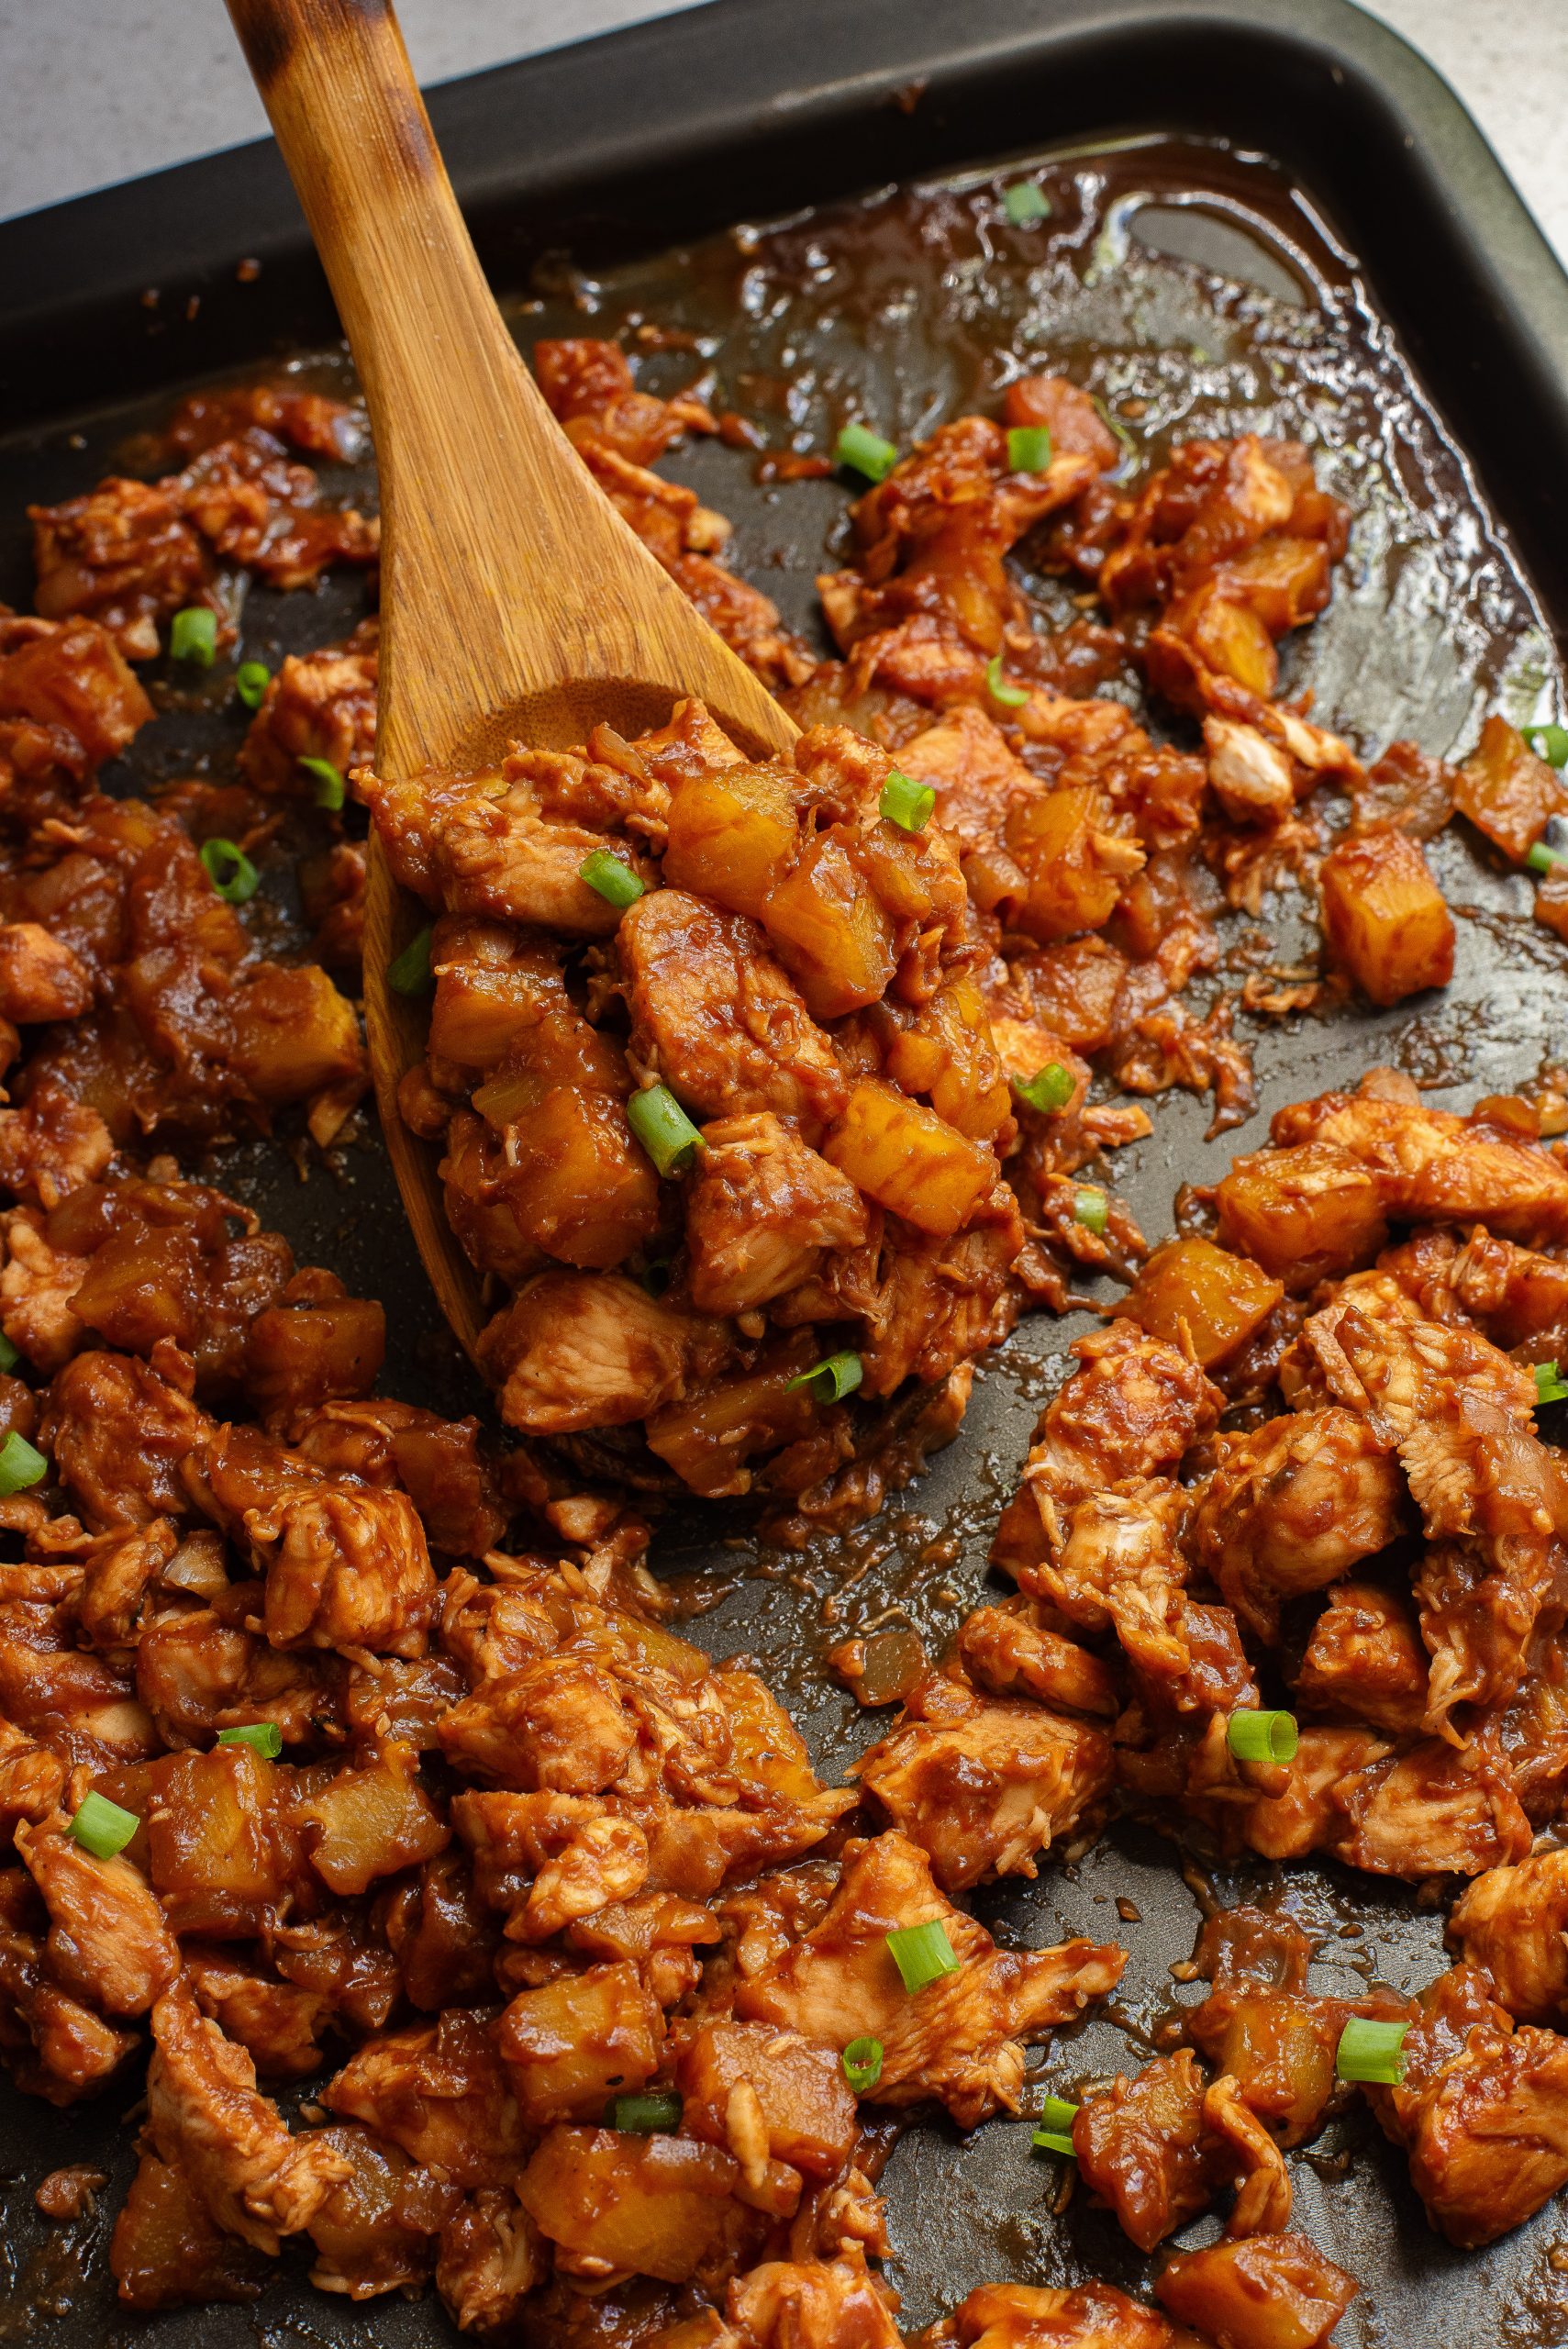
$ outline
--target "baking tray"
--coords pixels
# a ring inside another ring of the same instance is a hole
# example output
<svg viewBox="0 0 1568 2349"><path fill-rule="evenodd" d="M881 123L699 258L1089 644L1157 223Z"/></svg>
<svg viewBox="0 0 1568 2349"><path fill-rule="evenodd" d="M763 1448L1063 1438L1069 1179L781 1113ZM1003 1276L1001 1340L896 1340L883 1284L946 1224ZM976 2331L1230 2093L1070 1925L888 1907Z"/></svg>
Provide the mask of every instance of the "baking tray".
<svg viewBox="0 0 1568 2349"><path fill-rule="evenodd" d="M733 397L778 431L786 347L817 365L798 424L815 429L851 395L904 438L995 385L968 282L909 227L947 207L961 244L970 183L1006 159L1050 157L1066 225L1073 188L1094 183L1089 309L1047 278L981 327L1042 329L1047 351L1114 342L1098 380L1117 396L1149 396L1151 429L1240 429L1259 414L1302 422L1363 515L1343 584L1297 669L1325 717L1380 743L1397 729L1445 750L1488 700L1533 716L1562 690L1557 651L1568 625L1568 283L1463 110L1407 47L1345 4L1155 0L719 0L717 5L446 86L431 99L438 135L520 337L685 318ZM310 351L310 380L341 379L331 307L270 141L0 227L0 596L28 596L21 505L84 487L182 387ZM937 1640L983 1588L988 1534L1078 1321L1035 1319L984 1372L961 1439L871 1527L795 1557L760 1550L742 1512L672 1511L657 1545L662 1568L721 1595L690 1627L716 1653L751 1652L786 1694L832 1777L878 1732L817 1669L823 1644L899 1604ZM1157 1104L1155 1135L1110 1171L1151 1236L1166 1228L1175 1183L1213 1177L1278 1106L1394 1057L1449 1100L1536 1075L1561 1044L1562 948L1528 924L1529 888L1453 833L1436 851L1449 896L1465 912L1456 982L1441 1005L1284 1024L1258 1038L1259 1113L1239 1133L1206 1142L1207 1107L1181 1095ZM310 2291L296 2246L260 2303L130 2319L115 2309L105 2254L135 2134L135 2080L99 2105L66 2113L0 2096L0 2341L211 2345L456 2341L434 2300L347 2305ZM1298 2222L1366 2284L1339 2332L1344 2344L1548 2342L1567 2332L1557 2210L1483 2254L1453 2254L1429 2231L1396 2156L1362 2118L1294 2160ZM1140 2282L1148 2274L1106 2213L1056 2202L1058 2167L1030 2157L1028 2128L995 2122L967 2142L939 2122L906 2133L885 2176L910 2330L986 2277ZM1201 1896L1254 1897L1281 1880L1263 1867L1207 1886L1158 1835L1125 1825L1075 1865L980 1894L975 1906L1002 1938L1037 1944L1082 1930L1133 1953L1119 1998L1076 2038L1058 2037L1040 2075L1062 2088L1142 2058L1179 1995L1168 1969L1190 1953ZM378 1153L360 1147L302 1181L278 1151L231 1152L221 1172L311 1256L387 1299L404 1391L450 1408L465 1396ZM737 523L737 559L805 629L816 627L810 580L845 498L836 483L763 488L742 452L700 446L666 462ZM1324 1986L1375 1968L1403 1987L1439 1969L1441 1914L1412 1890L1314 1866L1286 1873L1288 1900L1326 1934ZM235 740L233 716L197 697L160 716L114 781L125 788L200 769ZM336 581L318 597L250 597L245 650L267 655L341 634L361 607L356 582ZM750 249L794 290L783 311L726 339L720 313L748 259L722 232L846 201L848 210L773 231ZM101 2210L70 2228L40 2221L30 2190L45 2169L77 2159L111 2172ZM813 288L817 247L873 261L879 300L854 309ZM1098 243L1127 192L1151 239L1135 252ZM703 361L669 350L648 362L664 390ZM1305 936L1288 903L1270 925L1282 955ZM1158 349L1186 335L1182 366L1162 370ZM914 182L908 205L863 195Z"/></svg>

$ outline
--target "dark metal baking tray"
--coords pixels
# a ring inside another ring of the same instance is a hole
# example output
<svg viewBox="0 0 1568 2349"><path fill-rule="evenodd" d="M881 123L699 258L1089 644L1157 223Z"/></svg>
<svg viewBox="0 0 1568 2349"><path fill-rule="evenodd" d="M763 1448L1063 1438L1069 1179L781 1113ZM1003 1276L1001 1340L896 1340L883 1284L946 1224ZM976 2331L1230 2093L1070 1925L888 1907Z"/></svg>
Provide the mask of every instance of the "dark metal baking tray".
<svg viewBox="0 0 1568 2349"><path fill-rule="evenodd" d="M1237 330L1248 354L1285 353L1277 414L1302 418L1375 516L1301 667L1325 717L1375 740L1406 729L1440 750L1473 719L1482 691L1517 711L1562 687L1555 651L1568 629L1568 281L1458 102L1407 47L1341 0L726 0L445 87L431 111L485 260L520 331L611 331L630 311L713 327L728 225L774 220L905 182L939 194L1017 156L1152 192L1164 228L1140 265L1190 333ZM328 301L276 153L264 142L0 227L0 596L29 594L21 505L84 487L180 388L312 351L322 381L342 372ZM961 1438L875 1526L795 1561L719 1548L710 1515L675 1510L660 1535L661 1564L686 1574L760 1566L692 1627L717 1652L751 1651L786 1690L830 1776L877 1733L814 1668L824 1640L897 1598L929 1629L950 1623L983 1584L989 1530L1069 1340L1084 1323L1032 1320L984 1375ZM1205 1142L1206 1108L1184 1095L1156 1105L1156 1134L1111 1170L1151 1233L1165 1229L1177 1180L1204 1178L1260 1137L1269 1109L1394 1055L1453 1099L1536 1074L1559 1042L1562 951L1524 921L1528 888L1451 836L1439 849L1444 885L1467 912L1456 984L1441 1008L1291 1023L1259 1039L1260 1114L1237 1135ZM0 2095L0 2340L204 2344L455 2340L435 2302L349 2305L311 2292L295 2253L258 2305L130 2320L115 2310L105 2266L108 2229L132 2160L134 2087L74 2114ZM1364 2125L1295 2161L1298 2221L1366 2284L1340 2333L1355 2347L1559 2338L1558 2212L1481 2255L1453 2254L1429 2232L1396 2155ZM1027 2129L997 2122L969 2142L933 2123L906 2135L887 2171L898 2281L912 2328L985 2277L1139 2281L1147 2274L1103 2212L1053 2210L1057 2168L1031 2159ZM1188 1954L1198 1911L1173 1845L1126 1825L1075 1866L982 1895L977 1907L1003 1937L1040 1943L1078 1930L1127 1943L1133 1963L1114 2011L1050 2053L1053 2086L1133 2062L1173 1996L1169 1965ZM257 1145L225 1171L301 1249L388 1300L405 1391L442 1400L457 1382L379 1154L362 1148L302 1183L278 1152ZM840 319L802 294L786 317L824 363L810 423L851 388L906 432L988 388L946 293L904 322ZM703 447L670 463L737 523L738 560L803 628L814 627L810 578L844 493L832 484L764 491L740 452ZM1313 1867L1292 1872L1288 1898L1358 1965L1417 1984L1440 1965L1440 1915L1406 1889ZM1289 307L1291 276L1320 318L1322 348L1369 353L1364 407L1307 409L1271 302ZM273 651L340 634L360 608L352 583L317 597L250 598L246 647ZM234 739L231 719L203 707L161 715L118 782L185 773ZM40 2221L30 2190L46 2168L83 2158L112 2172L100 2214L71 2230ZM1191 429L1227 413L1229 378L1195 402ZM849 239L893 215L873 203L838 216ZM765 246L800 276L802 228ZM1166 427L1180 405L1157 368L1148 377ZM733 332L717 354L721 373L743 372ZM1133 345L1118 384L1142 385ZM1166 133L1226 143L1167 149Z"/></svg>

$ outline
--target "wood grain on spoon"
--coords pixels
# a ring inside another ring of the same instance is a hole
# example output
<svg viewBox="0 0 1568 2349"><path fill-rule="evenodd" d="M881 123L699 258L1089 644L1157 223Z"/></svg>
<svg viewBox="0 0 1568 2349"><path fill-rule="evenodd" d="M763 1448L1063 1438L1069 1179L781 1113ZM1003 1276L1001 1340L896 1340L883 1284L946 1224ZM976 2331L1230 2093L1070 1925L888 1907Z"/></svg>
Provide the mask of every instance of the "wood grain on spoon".
<svg viewBox="0 0 1568 2349"><path fill-rule="evenodd" d="M482 769L513 743L564 750L604 719L628 736L664 722L676 697L697 695L745 750L784 749L797 731L758 680L707 626L594 483L545 405L497 309L463 224L388 0L228 0L229 9L326 269L364 390L379 467L384 534L377 772L389 776ZM477 1277L448 1226L437 1171L439 1153L403 1126L395 1101L401 1076L424 1056L428 1008L388 989L385 967L426 918L396 885L372 836L363 978L372 1063L383 1126L411 1227L446 1319L472 1354L484 1319Z"/></svg>

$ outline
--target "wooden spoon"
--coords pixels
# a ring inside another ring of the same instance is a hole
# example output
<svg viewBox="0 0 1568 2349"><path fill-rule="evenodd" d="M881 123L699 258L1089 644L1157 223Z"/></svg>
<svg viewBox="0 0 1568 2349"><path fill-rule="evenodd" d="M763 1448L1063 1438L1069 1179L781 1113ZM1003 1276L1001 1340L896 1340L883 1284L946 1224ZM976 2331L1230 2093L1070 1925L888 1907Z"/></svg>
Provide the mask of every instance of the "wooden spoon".
<svg viewBox="0 0 1568 2349"><path fill-rule="evenodd" d="M497 309L455 201L389 0L228 0L233 20L329 279L363 388L379 465L384 537L377 772L389 777L485 768L513 742L554 750L579 744L600 719L629 737L666 721L675 698L695 694L750 755L787 749L797 730L765 689L710 629L599 490L549 411ZM439 1152L405 1128L396 1107L400 1078L424 1057L428 1008L388 989L385 968L427 917L396 885L373 833L364 941L364 987L373 1072L384 1130L409 1221L444 1315L472 1356L484 1318L477 1275L449 1228L437 1174Z"/></svg>

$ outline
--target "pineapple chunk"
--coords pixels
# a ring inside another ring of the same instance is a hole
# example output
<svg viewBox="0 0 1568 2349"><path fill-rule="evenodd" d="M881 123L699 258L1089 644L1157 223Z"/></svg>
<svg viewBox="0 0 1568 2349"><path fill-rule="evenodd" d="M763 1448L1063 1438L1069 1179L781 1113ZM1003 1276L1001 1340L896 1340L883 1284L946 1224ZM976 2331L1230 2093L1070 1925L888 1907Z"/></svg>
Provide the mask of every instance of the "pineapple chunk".
<svg viewBox="0 0 1568 2349"><path fill-rule="evenodd" d="M1283 1285L1251 1260L1229 1254L1201 1237L1170 1242L1149 1258L1120 1310L1151 1335L1178 1343L1184 1330L1194 1360L1206 1371L1233 1356L1258 1330L1284 1295Z"/></svg>
<svg viewBox="0 0 1568 2349"><path fill-rule="evenodd" d="M1477 748L1458 770L1453 790L1454 805L1489 839L1518 862L1523 862L1553 815L1568 815L1568 789L1551 767L1531 751L1519 732L1500 717L1493 716L1484 725Z"/></svg>
<svg viewBox="0 0 1568 2349"><path fill-rule="evenodd" d="M960 1134L931 1108L906 1097L888 1083L865 1078L855 1085L846 1108L824 1143L824 1154L853 1181L862 1193L926 1232L946 1237L960 1230L996 1177L996 1160L988 1148Z"/></svg>
<svg viewBox="0 0 1568 2349"><path fill-rule="evenodd" d="M532 2128L542 2130L560 2121L599 2121L607 2100L618 2091L638 2091L658 2070L665 2032L662 2011L631 1964L619 1962L593 1966L520 1993L505 2010L499 2025L499 2047L524 2120Z"/></svg>
<svg viewBox="0 0 1568 2349"><path fill-rule="evenodd" d="M1006 920L1043 943L1103 926L1115 909L1124 880L1141 868L1145 858L1135 843L1107 831L1110 810L1104 795L1092 787L1065 787L1018 801L1006 818L1006 844L1026 878L1026 894L1005 906Z"/></svg>
<svg viewBox="0 0 1568 2349"><path fill-rule="evenodd" d="M673 2283L685 2282L717 2253L747 2213L732 2199L740 2171L728 2153L679 2135L645 2135L562 2126L553 2128L538 2147L517 2184L518 2199L542 2234L556 2245L557 2266L598 2282L607 2273L640 2274Z"/></svg>
<svg viewBox="0 0 1568 2349"><path fill-rule="evenodd" d="M1387 1239L1382 1176L1333 1144L1307 1143L1296 1147L1240 1156L1216 1188L1219 1241L1298 1292L1371 1262Z"/></svg>
<svg viewBox="0 0 1568 2349"><path fill-rule="evenodd" d="M880 1000L896 967L893 924L840 839L830 830L810 840L789 874L770 890L762 918L771 941L799 988L814 1019L826 1022Z"/></svg>
<svg viewBox="0 0 1568 2349"><path fill-rule="evenodd" d="M799 778L784 767L740 765L673 781L663 865L665 885L694 892L728 909L761 921L770 893L785 872L796 848Z"/></svg>
<svg viewBox="0 0 1568 2349"><path fill-rule="evenodd" d="M317 1873L334 1892L361 1894L373 1880L428 1860L447 1846L451 1835L417 1780L417 1751L411 1745L393 1742L366 1768L343 1770L300 1814L303 1823L318 1831L311 1858Z"/></svg>
<svg viewBox="0 0 1568 2349"><path fill-rule="evenodd" d="M1418 843L1399 830L1378 829L1341 841L1323 863L1320 876L1322 917L1330 958L1374 1004L1386 1007L1428 988L1445 985L1452 976L1455 940L1453 922Z"/></svg>

